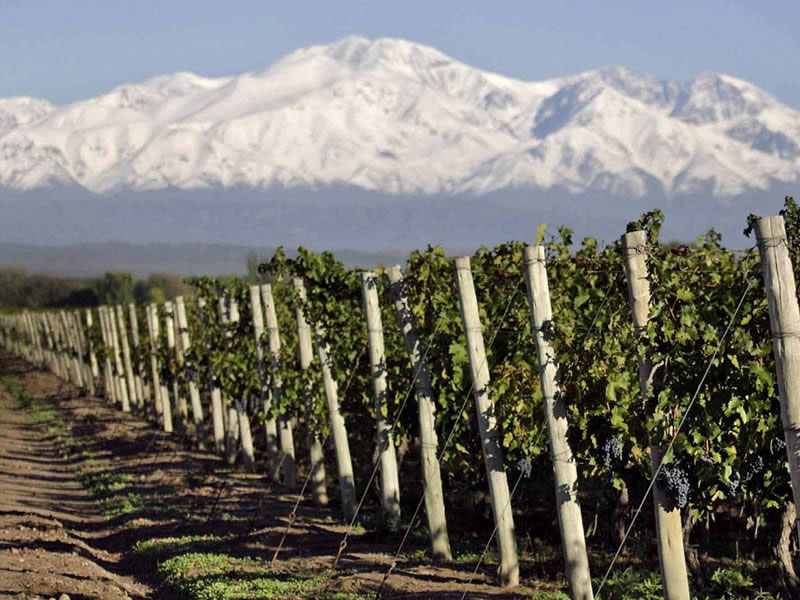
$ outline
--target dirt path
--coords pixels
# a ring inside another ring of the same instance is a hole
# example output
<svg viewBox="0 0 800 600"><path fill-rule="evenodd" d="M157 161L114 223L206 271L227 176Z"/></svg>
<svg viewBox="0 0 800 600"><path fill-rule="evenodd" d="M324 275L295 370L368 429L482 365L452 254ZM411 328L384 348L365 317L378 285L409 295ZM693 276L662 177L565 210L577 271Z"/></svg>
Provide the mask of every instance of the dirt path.
<svg viewBox="0 0 800 600"><path fill-rule="evenodd" d="M149 590L130 578L117 573L121 555L96 548L91 544L108 519L98 515L96 506L79 482L75 466L63 458L55 439L24 410L8 390L0 384L0 597L21 599L54 598L66 593L73 600L84 598L122 599L147 597Z"/></svg>
<svg viewBox="0 0 800 600"><path fill-rule="evenodd" d="M250 473L226 465L217 455L197 450L185 436L165 434L139 414L123 413L103 399L80 394L69 385L0 350L0 372L12 375L41 405L56 411L68 449L18 405L12 394L0 387L0 598L47 599L66 592L72 600L87 598L148 598L152 600L179 597L175 589L165 589L156 575L157 561L190 552L221 552L228 556L268 561L280 544L283 549L273 571L278 575L300 572L326 573L326 589L373 596L392 560L400 536L359 529L352 532L336 572L330 571L345 529L335 517L337 507L319 508L302 499L286 539L281 543L296 496L271 486L262 473ZM528 581L538 580L537 586L503 590L494 583L493 565L486 565L473 577L474 557L453 565L433 565L422 556L404 555L386 582L384 597L458 599L467 590L470 598L509 599L527 597L543 583L548 591L561 587L560 561L549 556L523 562L522 571ZM99 475L113 478L121 484L106 496L89 497L79 484L79 472L88 479ZM157 555L133 551L138 542L159 550ZM424 540L407 544L421 552L428 545Z"/></svg>

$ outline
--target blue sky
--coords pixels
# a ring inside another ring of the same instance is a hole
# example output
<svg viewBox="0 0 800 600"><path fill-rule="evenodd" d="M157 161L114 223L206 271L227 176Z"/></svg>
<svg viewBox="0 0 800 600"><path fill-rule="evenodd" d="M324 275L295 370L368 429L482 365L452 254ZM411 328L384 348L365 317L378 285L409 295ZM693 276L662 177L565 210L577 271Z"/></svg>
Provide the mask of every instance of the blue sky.
<svg viewBox="0 0 800 600"><path fill-rule="evenodd" d="M31 95L62 103L96 95L120 83L141 80L154 75L185 70L215 77L263 68L295 48L333 41L350 34L401 37L431 45L466 63L523 79L542 79L612 64L623 64L636 71L670 79L686 79L704 71L724 72L753 82L792 106L800 108L800 1L614 1L572 2L439 0L392 0L264 1L236 0L0 0L0 53L4 63L0 78L0 96Z"/></svg>

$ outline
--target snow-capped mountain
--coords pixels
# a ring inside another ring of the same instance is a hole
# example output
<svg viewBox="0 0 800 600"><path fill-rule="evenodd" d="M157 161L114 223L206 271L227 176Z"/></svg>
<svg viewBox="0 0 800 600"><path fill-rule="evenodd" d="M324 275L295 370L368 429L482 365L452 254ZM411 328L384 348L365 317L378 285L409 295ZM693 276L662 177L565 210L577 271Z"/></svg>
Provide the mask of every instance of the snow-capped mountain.
<svg viewBox="0 0 800 600"><path fill-rule="evenodd" d="M297 186L314 188L341 183L381 192L423 194L464 192L481 193L516 187L563 187L575 193L596 189L638 198L655 188L669 195L706 192L725 197L800 179L800 114L750 83L726 75L704 74L688 82L666 82L616 66L545 81L527 82L472 68L426 46L402 40L350 37L329 45L297 50L264 70L232 77L208 78L188 73L161 76L141 83L122 85L101 96L60 107L34 98L0 99L0 185L20 191L55 184L75 184L96 192L130 189Z"/></svg>

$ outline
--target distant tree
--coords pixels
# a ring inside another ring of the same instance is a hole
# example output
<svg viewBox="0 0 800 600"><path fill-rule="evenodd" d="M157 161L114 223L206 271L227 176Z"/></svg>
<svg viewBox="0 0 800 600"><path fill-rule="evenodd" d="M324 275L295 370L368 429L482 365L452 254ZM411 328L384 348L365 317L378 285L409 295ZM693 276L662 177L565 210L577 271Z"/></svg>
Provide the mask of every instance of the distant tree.
<svg viewBox="0 0 800 600"><path fill-rule="evenodd" d="M126 272L106 272L103 277L96 280L95 285L95 291L100 303L112 305L119 304L126 304L134 300L134 290L135 286L133 274Z"/></svg>

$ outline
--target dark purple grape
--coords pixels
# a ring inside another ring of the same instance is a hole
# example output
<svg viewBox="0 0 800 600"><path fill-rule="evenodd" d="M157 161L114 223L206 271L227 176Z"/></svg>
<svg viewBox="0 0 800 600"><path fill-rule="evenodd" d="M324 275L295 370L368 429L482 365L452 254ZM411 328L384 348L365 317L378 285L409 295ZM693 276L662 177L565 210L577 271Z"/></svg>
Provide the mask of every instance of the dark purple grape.
<svg viewBox="0 0 800 600"><path fill-rule="evenodd" d="M728 495L732 497L735 495L739 487L741 480L739 473L734 472L730 477L729 482L727 486L728 488Z"/></svg>
<svg viewBox="0 0 800 600"><path fill-rule="evenodd" d="M603 465L607 471L613 472L617 464L621 461L622 455L622 443L620 439L616 438L609 438L604 443L602 449L602 455Z"/></svg>
<svg viewBox="0 0 800 600"><path fill-rule="evenodd" d="M763 456L757 455L749 464L743 478L745 482L749 482L754 477L763 470L764 466Z"/></svg>
<svg viewBox="0 0 800 600"><path fill-rule="evenodd" d="M689 478L685 470L675 463L669 463L662 466L657 479L657 483L662 490L666 492L668 499L667 510L680 509L684 508L688 503L690 488L690 483Z"/></svg>

